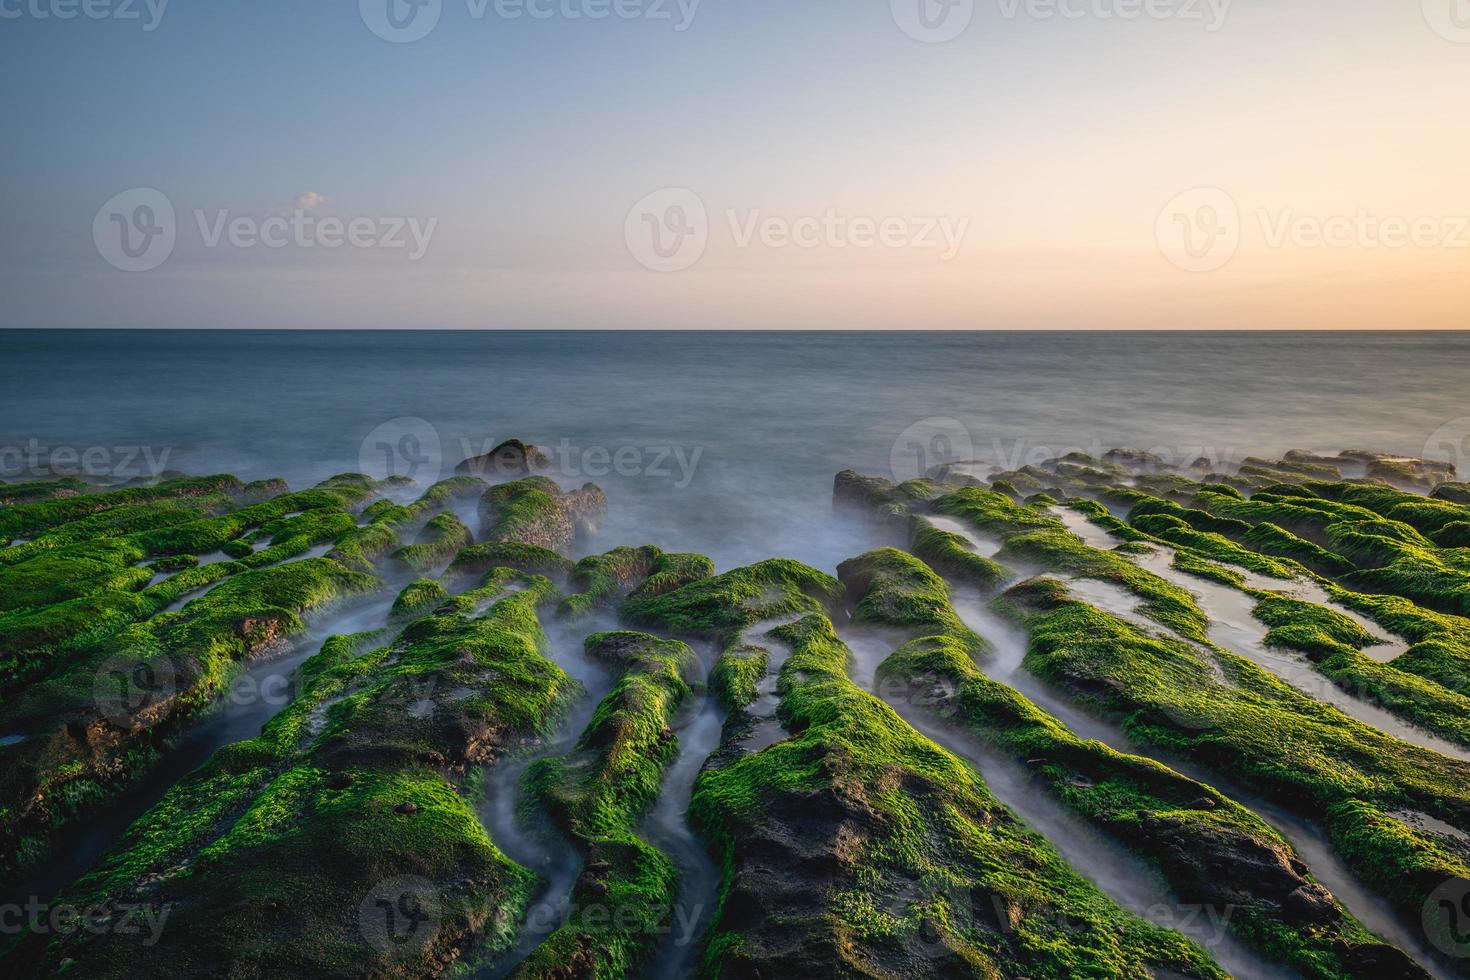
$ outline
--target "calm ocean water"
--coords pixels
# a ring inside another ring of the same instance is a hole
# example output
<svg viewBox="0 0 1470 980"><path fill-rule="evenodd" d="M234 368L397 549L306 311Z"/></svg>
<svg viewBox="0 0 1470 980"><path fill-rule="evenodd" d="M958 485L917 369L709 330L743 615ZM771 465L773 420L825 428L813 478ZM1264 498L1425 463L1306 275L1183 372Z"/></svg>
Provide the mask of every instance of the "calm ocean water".
<svg viewBox="0 0 1470 980"><path fill-rule="evenodd" d="M831 477L845 467L909 477L923 463L960 456L1016 466L1077 449L1092 451L1123 445L1155 449L1186 462L1202 454L1228 460L1291 449L1372 448L1417 455L1470 437L1470 334L836 333L86 332L0 331L0 475L17 480L17 463L37 456L69 465L91 464L133 475L160 464L195 473L229 471L250 478L282 475L297 487L342 471L407 472L427 483L469 455L514 435L552 449L563 485L594 479L610 493L612 513L592 547L644 542L711 553L722 566L781 554L829 568L864 547L865 535L830 514Z"/></svg>

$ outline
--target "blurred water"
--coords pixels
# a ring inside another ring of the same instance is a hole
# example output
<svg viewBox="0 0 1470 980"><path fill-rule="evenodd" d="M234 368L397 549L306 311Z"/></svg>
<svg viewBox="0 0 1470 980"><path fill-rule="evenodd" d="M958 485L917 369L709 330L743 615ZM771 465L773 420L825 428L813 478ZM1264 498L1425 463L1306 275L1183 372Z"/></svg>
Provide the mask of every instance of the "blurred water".
<svg viewBox="0 0 1470 980"><path fill-rule="evenodd" d="M285 477L296 487L342 471L395 467L426 483L503 438L519 437L562 450L559 477L568 486L594 478L613 500L602 534L585 548L641 541L709 553L724 567L775 555L798 557L829 570L867 541L861 529L830 516L831 477L844 467L903 476L947 456L984 458L1006 465L1123 445L1234 459L1297 448L1328 450L1365 447L1418 455L1435 432L1466 413L1462 382L1470 373L1470 333L957 333L146 332L0 331L0 474L15 480L16 446L102 448L113 465L124 462L116 447L146 446L171 469Z"/></svg>

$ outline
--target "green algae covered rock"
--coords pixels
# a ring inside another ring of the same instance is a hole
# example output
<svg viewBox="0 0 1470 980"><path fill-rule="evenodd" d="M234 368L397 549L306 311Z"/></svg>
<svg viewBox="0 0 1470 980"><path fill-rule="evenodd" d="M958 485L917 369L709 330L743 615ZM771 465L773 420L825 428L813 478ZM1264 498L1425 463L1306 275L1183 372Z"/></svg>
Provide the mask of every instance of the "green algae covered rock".
<svg viewBox="0 0 1470 980"><path fill-rule="evenodd" d="M0 872L10 872L41 855L50 836L140 777L156 758L159 744L185 720L205 709L220 693L243 661L305 629L301 615L344 598L377 589L378 579L349 571L329 559L318 558L235 574L177 612L158 615L81 648L43 679L19 691L0 706L0 730L26 736L23 742L0 749L0 803L8 818L0 824ZM180 573L217 571L218 565Z"/></svg>
<svg viewBox="0 0 1470 980"><path fill-rule="evenodd" d="M510 943L509 923L529 899L534 876L507 859L487 836L467 797L468 773L552 725L578 685L539 653L541 634L534 609L550 595L551 584L543 583L500 602L483 618L433 617L417 622L386 647L371 637L333 639L306 666L307 687L256 739L231 745L172 789L62 900L81 906L166 908L174 911L147 954L148 967L163 975L432 976L470 947L500 950ZM29 939L10 961L47 973L64 965L79 976L136 976L139 951L136 936L79 933Z"/></svg>
<svg viewBox="0 0 1470 980"><path fill-rule="evenodd" d="M669 593L630 595L621 606L621 615L629 624L666 629L679 636L694 636L731 642L745 629L767 619L840 607L843 591L838 580L798 562L776 558L709 578L701 579Z"/></svg>
<svg viewBox="0 0 1470 980"><path fill-rule="evenodd" d="M1150 760L1081 740L1015 690L986 678L974 661L984 659L985 643L938 602L942 592L915 557L880 551L845 564L844 583L858 598L860 620L879 626L902 627L913 637L878 668L880 685L890 691L926 691L925 697L909 699L939 720L959 724L1027 766L1043 787L1069 808L1146 859L1186 904L1237 910L1228 925L1243 939L1309 977L1422 976L1406 957L1345 916L1335 899L1311 879L1308 867L1261 819L1215 790ZM917 616L880 596L919 589L928 596L929 617Z"/></svg>
<svg viewBox="0 0 1470 980"><path fill-rule="evenodd" d="M634 832L639 815L656 799L663 774L678 754L678 740L670 726L679 708L690 696L699 665L693 651L683 643L631 631L590 635L585 642L588 655L609 664L619 676L570 755L539 762L527 776L532 793L559 828L583 851L583 872L574 889L567 922L543 942L511 975L521 978L562 978L572 963L596 977L633 977L665 933L677 885L673 863Z"/></svg>
<svg viewBox="0 0 1470 980"><path fill-rule="evenodd" d="M652 545L639 548L619 548L602 555L590 556L577 563L571 574L571 586L579 591L567 596L562 605L562 614L572 616L583 615L596 608L613 606L623 597L630 596L636 600L658 596L714 574L714 564L704 555L666 553Z"/></svg>
<svg viewBox="0 0 1470 980"><path fill-rule="evenodd" d="M700 777L690 814L717 848L726 881L704 964L709 976L1103 976L1146 975L1159 970L1182 976L1223 977L1206 953L1181 937L1126 914L1068 868L1046 842L1021 826L968 766L909 727L884 702L854 686L844 667L850 655L824 616L813 614L774 634L793 651L782 672L781 719L793 737Z"/></svg>
<svg viewBox="0 0 1470 980"><path fill-rule="evenodd" d="M480 505L481 517L484 528L482 540L489 542L506 542L537 546L554 551L563 551L570 547L578 535L591 528L606 510L606 497L600 489L589 483L577 491L565 492L551 479L538 476L492 487L483 494Z"/></svg>

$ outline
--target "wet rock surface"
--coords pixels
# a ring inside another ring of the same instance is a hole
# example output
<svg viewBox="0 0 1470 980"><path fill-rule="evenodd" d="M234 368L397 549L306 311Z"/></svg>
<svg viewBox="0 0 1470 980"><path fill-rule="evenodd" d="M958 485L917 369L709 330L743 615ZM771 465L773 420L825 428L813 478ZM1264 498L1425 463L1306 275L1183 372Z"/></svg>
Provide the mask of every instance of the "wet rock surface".
<svg viewBox="0 0 1470 980"><path fill-rule="evenodd" d="M146 961L162 975L637 977L1225 976L1228 949L1138 910L1072 868L1095 867L1056 828L1081 825L1141 863L1182 906L1232 910L1218 925L1260 960L1310 978L1461 976L1454 885L1470 880L1470 566L1470 494L1445 464L1361 450L1303 451L1178 467L1152 451L1126 448L1015 464L953 460L901 485L848 470L834 478L833 505L872 518L882 548L841 563L838 577L780 558L720 573L705 556L594 539L608 499L596 485L565 489L546 476L546 453L511 439L426 490L349 473L295 493L281 481L182 476L110 487L65 480L0 486L0 879L17 877L154 772L173 773L61 885L66 906L171 911ZM559 920L530 931L524 915L552 887L497 846L476 794L519 757L526 818L574 852ZM0 948L0 967L16 975L128 976L142 959L135 938L115 932L25 935ZM192 772L167 767L193 731L238 712L240 679L284 684ZM706 852L701 915L682 906L688 844ZM997 651L990 623L1024 634L1011 674L987 673ZM355 600L373 612L337 637L315 629ZM610 677L561 733L556 728L598 670ZM1309 846L1279 829L1285 811L1320 834ZM1074 822L1014 803L1019 784ZM553 652L551 627L588 642ZM1260 640L1248 657L1221 626ZM682 786L678 813L666 813L667 781ZM973 626L976 601L996 617Z"/></svg>

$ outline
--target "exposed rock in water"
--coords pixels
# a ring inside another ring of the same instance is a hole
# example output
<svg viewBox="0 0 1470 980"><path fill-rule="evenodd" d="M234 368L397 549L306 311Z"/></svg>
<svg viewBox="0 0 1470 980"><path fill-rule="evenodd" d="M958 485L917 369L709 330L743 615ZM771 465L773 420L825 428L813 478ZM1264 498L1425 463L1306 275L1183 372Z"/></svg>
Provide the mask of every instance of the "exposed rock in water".
<svg viewBox="0 0 1470 980"><path fill-rule="evenodd" d="M1119 448L1108 451L1103 457L1104 460L1134 472L1160 472L1167 468L1167 462L1159 455L1139 449Z"/></svg>
<svg viewBox="0 0 1470 980"><path fill-rule="evenodd" d="M502 443L486 454L468 458L456 466L455 473L461 475L470 475L489 480L497 478L506 479L517 479L548 470L551 464L548 456L539 448L517 439L512 439Z"/></svg>
<svg viewBox="0 0 1470 980"><path fill-rule="evenodd" d="M545 477L532 477L492 487L481 498L480 513L484 528L482 540L486 542L505 542L532 545L554 551L562 551L570 547L579 535L591 532L607 509L606 495L595 484L589 483L576 491L565 492L553 481Z"/></svg>
<svg viewBox="0 0 1470 980"><path fill-rule="evenodd" d="M1470 483L1458 482L1440 484L1430 495L1434 498L1456 503L1470 504Z"/></svg>

